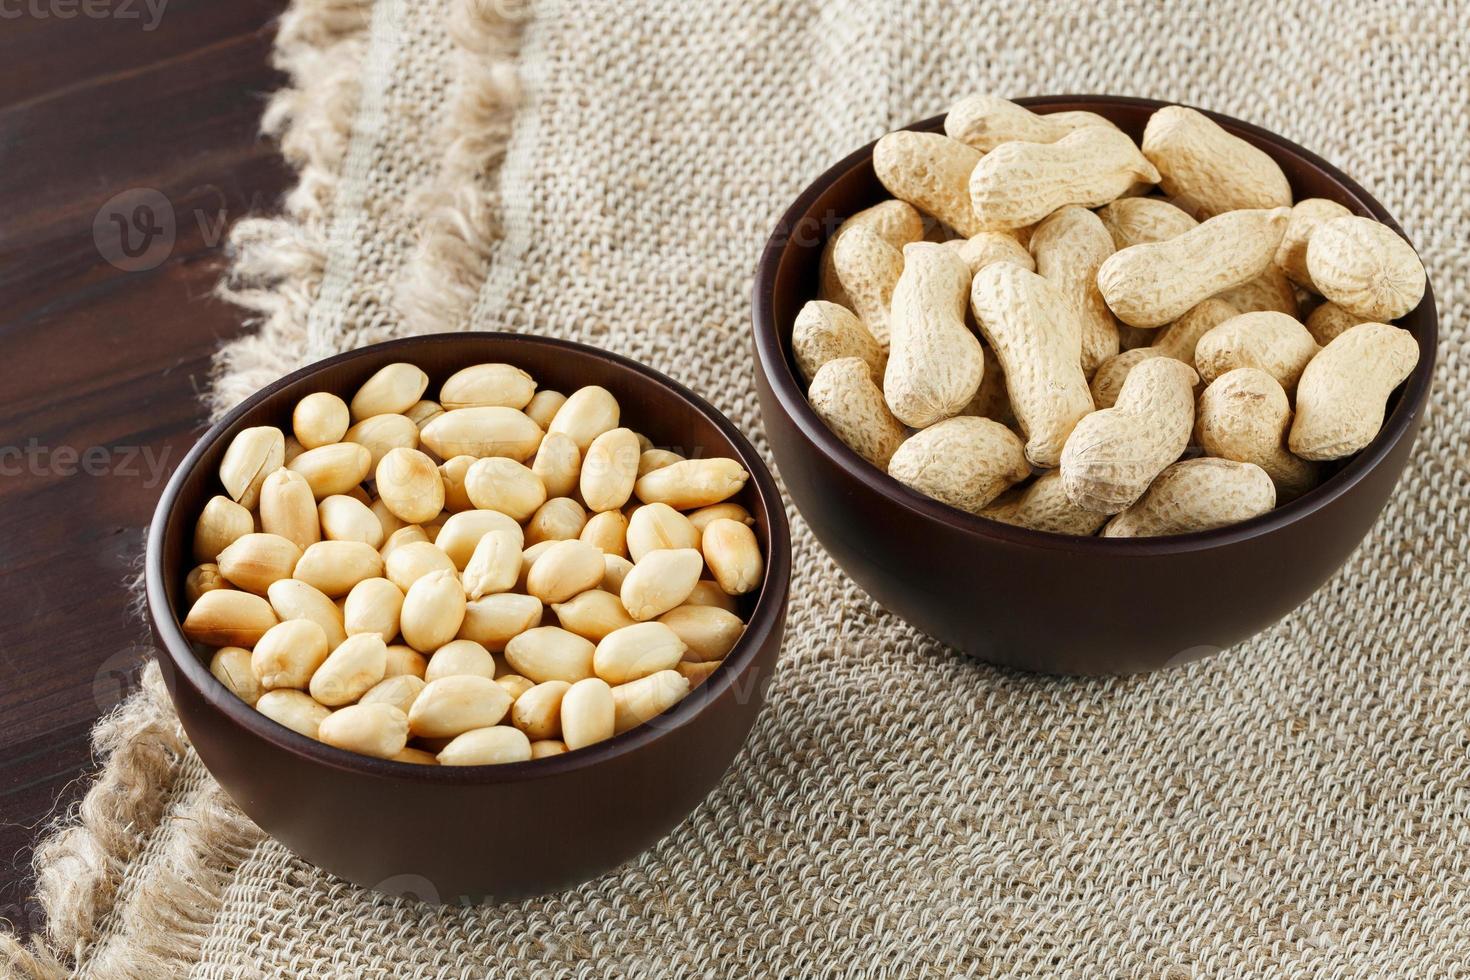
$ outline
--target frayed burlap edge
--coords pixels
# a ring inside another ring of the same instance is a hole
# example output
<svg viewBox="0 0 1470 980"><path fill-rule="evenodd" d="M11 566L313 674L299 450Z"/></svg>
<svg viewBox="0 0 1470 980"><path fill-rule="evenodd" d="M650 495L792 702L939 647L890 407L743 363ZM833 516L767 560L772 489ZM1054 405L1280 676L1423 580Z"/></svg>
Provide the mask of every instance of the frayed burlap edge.
<svg viewBox="0 0 1470 980"><path fill-rule="evenodd" d="M501 235L501 210L496 178L507 149L520 90L515 64L526 9L505 0L457 0L452 11L449 31L457 46L454 89L442 131L442 168L436 180L417 198L415 210L426 216L420 241L396 288L395 303L410 334L463 329L487 275L491 249Z"/></svg>
<svg viewBox="0 0 1470 980"><path fill-rule="evenodd" d="M305 347L307 316L325 267L328 218L361 92L361 64L366 51L373 0L297 0L279 22L273 63L288 76L289 84L272 98L261 124L299 174L279 217L243 219L230 231L231 268L219 294L248 311L257 331L220 350L207 403L214 417L291 368L293 352ZM81 803L48 833L35 853L36 899L45 918L44 932L24 943L9 932L0 933L0 977L62 978L85 965L108 927L129 863L144 851L163 818L188 745L173 711L156 662L144 669L141 689L95 727L91 741L101 770ZM106 952L106 976L156 977L180 972L197 953L235 867L261 833L213 786L184 803L174 815L198 828L132 896L129 926Z"/></svg>

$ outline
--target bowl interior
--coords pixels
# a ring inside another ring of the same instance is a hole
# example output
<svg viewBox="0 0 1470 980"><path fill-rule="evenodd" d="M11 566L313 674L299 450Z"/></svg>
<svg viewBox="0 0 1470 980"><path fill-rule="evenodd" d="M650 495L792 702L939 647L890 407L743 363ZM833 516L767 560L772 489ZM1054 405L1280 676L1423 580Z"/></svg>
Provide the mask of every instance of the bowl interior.
<svg viewBox="0 0 1470 980"><path fill-rule="evenodd" d="M1146 554L1209 546L1268 531L1330 502L1362 474L1375 465L1407 430L1427 397L1432 377L1438 322L1431 288L1417 307L1397 323L1413 333L1421 346L1417 368L1390 399L1384 426L1373 442L1356 456L1332 464L1328 478L1307 494L1249 521L1207 532L1154 538L1070 537L997 523L941 504L894 480L851 451L827 429L805 401L806 386L796 368L790 342L794 321L803 304L816 297L819 262L824 244L847 217L890 196L874 174L871 143L843 159L811 184L788 210L762 254L755 285L754 318L757 349L776 397L812 443L842 466L851 477L876 487L900 505L972 534L1048 548L1092 548L1126 554ZM1337 201L1356 213L1376 218L1403 234L1391 215L1359 185L1321 158L1290 141L1250 124L1212 112L1205 112L1227 130L1263 149L1281 165L1297 198L1322 197ZM1016 99L1038 113L1084 109L1103 115L1138 141L1151 113L1170 102L1122 97L1065 95ZM936 116L905 127L909 130L943 132L943 116Z"/></svg>
<svg viewBox="0 0 1470 980"><path fill-rule="evenodd" d="M618 355L566 341L502 333L458 333L405 338L338 355L285 377L246 400L200 439L173 475L160 501L150 532L146 570L149 602L160 640L176 670L238 724L294 752L338 767L415 779L456 782L508 781L550 775L589 765L637 747L674 730L736 682L751 664L760 640L778 624L789 584L790 546L784 510L771 476L753 447L733 424L695 394L655 371ZM767 563L762 587L743 598L746 632L718 670L672 709L651 722L595 746L547 759L496 766L456 767L421 766L376 759L330 747L278 725L238 699L208 672L206 647L192 645L182 633L183 581L192 564L190 544L197 515L210 497L222 492L217 475L219 463L234 434L253 425L275 425L287 432L294 403L312 391L327 390L347 396L378 369L397 360L414 362L430 376L430 393L459 368L482 362L507 362L531 372L539 387L569 393L584 385L602 385L614 393L622 408L622 424L645 434L658 447L671 449L691 458L724 456L738 459L752 476L735 500L751 511Z"/></svg>

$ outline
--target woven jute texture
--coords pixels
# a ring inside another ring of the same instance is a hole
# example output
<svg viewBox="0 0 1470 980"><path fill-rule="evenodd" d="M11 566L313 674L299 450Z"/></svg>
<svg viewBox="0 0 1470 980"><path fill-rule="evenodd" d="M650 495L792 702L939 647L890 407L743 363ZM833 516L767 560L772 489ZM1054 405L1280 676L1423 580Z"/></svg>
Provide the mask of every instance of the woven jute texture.
<svg viewBox="0 0 1470 980"><path fill-rule="evenodd" d="M232 291L262 320L262 337L224 352L216 410L306 359L397 333L468 326L547 333L587 341L643 360L701 391L759 441L748 333L750 277L764 235L804 183L848 150L969 93L1109 92L1191 102L1260 123L1321 153L1368 187L1399 219L1422 253L1441 308L1443 337L1432 405L1402 483L1368 540L1323 590L1268 633L1209 661L1149 677L1096 681L1025 676L966 661L884 612L843 576L792 512L796 570L788 637L767 709L724 783L674 834L632 864L565 894L506 906L453 908L385 897L334 881L263 836L223 796L188 749L155 676L98 731L106 768L82 810L42 847L37 866L50 928L39 945L3 944L3 963L20 975L120 977L686 976L1463 977L1470 968L1470 455L1470 367L1465 337L1470 269L1470 43L1464 2L921 3L868 0L490 0L454 7L402 0L298 0L282 29L281 58L293 81L268 120L303 177L281 216L241 226Z"/></svg>

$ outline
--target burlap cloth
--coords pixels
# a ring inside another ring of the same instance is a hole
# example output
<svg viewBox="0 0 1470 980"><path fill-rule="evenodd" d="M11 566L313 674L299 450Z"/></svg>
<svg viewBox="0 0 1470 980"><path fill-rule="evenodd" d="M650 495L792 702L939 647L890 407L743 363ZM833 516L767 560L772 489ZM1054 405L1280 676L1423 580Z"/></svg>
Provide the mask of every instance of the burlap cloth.
<svg viewBox="0 0 1470 980"><path fill-rule="evenodd" d="M266 119L302 178L279 217L239 225L231 293L261 320L261 335L222 354L216 412L304 360L398 333L473 325L569 336L637 357L695 387L759 439L747 323L751 272L765 233L802 184L843 153L964 93L1109 92L1195 102L1263 124L1327 156L1384 200L1419 246L1439 300L1443 334L1435 394L1417 450L1379 525L1339 575L1276 629L1211 661L1148 677L1096 682L1024 676L965 661L882 611L836 569L793 511L796 570L789 634L768 708L724 784L677 831L633 864L568 893L502 907L448 908L385 897L332 880L263 836L219 792L184 741L155 673L96 735L106 766L84 805L40 850L38 893L50 919L40 944L0 943L0 964L19 975L118 977L679 976L1464 976L1470 956L1470 673L1467 669L1470 377L1465 338L1470 227L1470 45L1463 2L1322 3L885 4L876 0L487 0L471 6L388 0L298 0L280 30L279 59L293 79Z"/></svg>

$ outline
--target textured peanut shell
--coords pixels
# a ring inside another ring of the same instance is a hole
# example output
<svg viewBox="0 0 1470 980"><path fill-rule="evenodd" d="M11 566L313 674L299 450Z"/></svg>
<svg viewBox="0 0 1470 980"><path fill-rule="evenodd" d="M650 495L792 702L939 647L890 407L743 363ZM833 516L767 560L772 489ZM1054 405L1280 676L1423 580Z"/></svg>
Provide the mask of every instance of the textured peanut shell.
<svg viewBox="0 0 1470 980"><path fill-rule="evenodd" d="M1095 407L1100 410L1114 407L1129 373L1139 364L1149 359L1168 356L1157 347L1140 347L1119 353L1103 362L1090 380L1090 389Z"/></svg>
<svg viewBox="0 0 1470 980"><path fill-rule="evenodd" d="M1168 240L1195 228L1200 222L1178 207L1162 199L1145 197L1127 197L1114 201L1099 209L1097 215L1112 236L1116 249Z"/></svg>
<svg viewBox="0 0 1470 980"><path fill-rule="evenodd" d="M1031 473L1020 439L1009 429L993 420L968 416L948 419L912 436L895 453L887 470L891 476L918 491L959 509L977 514L1008 487L1027 477Z"/></svg>
<svg viewBox="0 0 1470 980"><path fill-rule="evenodd" d="M1305 325L1318 344L1324 346L1353 326L1370 321L1349 312L1331 301L1319 304L1306 319Z"/></svg>
<svg viewBox="0 0 1470 980"><path fill-rule="evenodd" d="M1166 355L1190 364L1194 363L1196 347L1199 339L1215 327L1242 312L1218 296L1203 301L1184 313L1172 323L1156 332L1151 346Z"/></svg>
<svg viewBox="0 0 1470 980"><path fill-rule="evenodd" d="M1014 142L1003 144L985 156L970 174L969 197L981 227L992 229L1018 228L1036 223L1059 208L1071 204L1093 208L1116 199L1140 181L1155 183L1159 175L1125 133L1104 127L1091 127L1077 130L1054 143Z"/></svg>
<svg viewBox="0 0 1470 980"><path fill-rule="evenodd" d="M1015 425L1015 417L1007 392L1004 372L995 353L987 346L983 346L985 364L980 386L971 402L959 413L963 415L988 418L1009 426Z"/></svg>
<svg viewBox="0 0 1470 980"><path fill-rule="evenodd" d="M1011 101L992 95L979 94L967 97L955 103L946 115L944 126L946 135L985 153L1004 143L1018 140L1037 143L1054 143L1079 128L1099 125L1111 127L1112 123L1090 112L1073 112L1049 114L1037 114Z"/></svg>
<svg viewBox="0 0 1470 980"><path fill-rule="evenodd" d="M1240 368L1225 373L1209 385L1200 397L1196 414L1196 440L1207 455L1260 466L1273 480L1279 502L1294 499L1316 484L1319 478L1318 467L1293 455L1286 447L1286 437L1291 421L1291 408L1285 391L1273 377L1257 368Z"/></svg>
<svg viewBox="0 0 1470 980"><path fill-rule="evenodd" d="M1118 513L1136 502L1159 473L1180 457L1188 445L1194 422L1194 385L1198 379L1192 367L1171 358L1159 357L1139 363L1128 375L1114 407L1095 412L1080 421L1067 440L1060 464L1064 491L1076 506L1106 514Z"/></svg>
<svg viewBox="0 0 1470 980"><path fill-rule="evenodd" d="M837 241L833 254L836 274L850 301L851 308L878 343L886 348L889 340L888 318L893 290L902 272L903 254L865 226L846 231Z"/></svg>
<svg viewBox="0 0 1470 980"><path fill-rule="evenodd" d="M1300 314L1296 288L1281 270L1273 264L1268 266L1262 274L1240 285L1220 293L1217 298L1227 301L1242 313L1271 311L1282 313L1295 318Z"/></svg>
<svg viewBox="0 0 1470 980"><path fill-rule="evenodd" d="M1272 210L1243 210L1223 214L1169 240L1132 246L1118 251L1101 265L1098 277L1099 287L1115 315L1124 322L1139 327L1157 327L1169 323L1203 300L1256 278L1270 266L1290 212L1285 207Z"/></svg>
<svg viewBox="0 0 1470 980"><path fill-rule="evenodd" d="M1052 533L1085 536L1092 536L1108 519L1108 515L1094 512L1079 507L1065 494L1060 469L1043 472L1032 484L1012 489L980 512L982 516L1005 523Z"/></svg>
<svg viewBox="0 0 1470 980"><path fill-rule="evenodd" d="M980 329L1002 365L1012 408L1027 440L1026 456L1036 466L1053 467L1058 464L1065 441L1077 422L1094 408L1081 363L1081 318L1062 292L1046 278L1008 263L996 263L980 271L972 283L971 304Z"/></svg>
<svg viewBox="0 0 1470 980"><path fill-rule="evenodd" d="M1109 521L1102 533L1104 537L1146 537L1200 532L1240 522L1267 512L1275 506L1275 491L1270 477L1257 465L1209 457L1176 462L1161 473L1137 503Z"/></svg>
<svg viewBox="0 0 1470 980"><path fill-rule="evenodd" d="M1196 345L1195 365L1204 381L1209 382L1236 368L1253 367L1268 372L1288 393L1294 390L1303 370L1320 349L1306 328L1292 317L1277 312L1253 312L1230 318L1201 337Z"/></svg>
<svg viewBox="0 0 1470 980"><path fill-rule="evenodd" d="M886 135L878 140L873 153L873 165L877 178L894 197L935 218L967 239L983 228L971 207L968 185L971 173L982 158L979 151L941 134L900 131Z"/></svg>
<svg viewBox="0 0 1470 980"><path fill-rule="evenodd" d="M1202 219L1235 210L1289 207L1292 202L1291 189L1283 170L1268 154L1228 132L1200 112L1183 106L1169 106L1154 112L1146 126L1142 143L1143 154L1159 169L1161 187L1184 208Z"/></svg>
<svg viewBox="0 0 1470 980"><path fill-rule="evenodd" d="M1097 287L1097 269L1115 250L1111 236L1094 212L1078 206L1068 206L1055 211L1037 226L1030 240L1029 249L1035 260L1037 272L1057 285L1078 308L1082 325L1082 366L1084 373L1090 377L1102 362L1119 352L1120 344L1116 320Z"/></svg>
<svg viewBox="0 0 1470 980"><path fill-rule="evenodd" d="M859 358L842 358L823 364L809 388L808 397L813 410L842 442L872 464L886 470L892 456L906 436L906 429L890 412L881 391L873 380L867 364Z"/></svg>
<svg viewBox="0 0 1470 980"><path fill-rule="evenodd" d="M1307 265L1307 248L1311 236L1322 223L1352 214L1344 205L1322 198L1306 198L1294 204L1284 235L1274 258L1275 265L1292 281L1315 292L1317 288L1312 281Z"/></svg>
<svg viewBox="0 0 1470 980"><path fill-rule="evenodd" d="M855 227L867 227L895 249L901 250L904 245L922 239L925 231L923 218L912 206L903 201L887 200L856 213L841 223L825 244L820 261L819 272L818 299L831 302L852 309L852 302L839 280L833 259L835 243L842 234Z"/></svg>
<svg viewBox="0 0 1470 980"><path fill-rule="evenodd" d="M1388 396L1413 370L1419 358L1419 344L1408 331L1382 323L1369 322L1356 325L1328 343L1304 370L1296 395L1296 414L1289 437L1289 449L1302 458L1314 460L1337 459L1359 451L1370 443L1382 426Z"/></svg>
<svg viewBox="0 0 1470 980"><path fill-rule="evenodd" d="M890 354L883 381L883 396L894 416L911 427L922 428L958 414L973 398L980 385L984 364L980 342L965 324L966 301L971 278L968 268L956 252L937 244L922 242L905 246L903 272L893 294L890 318Z"/></svg>
<svg viewBox="0 0 1470 980"><path fill-rule="evenodd" d="M845 307L829 302L814 300L806 303L795 319L792 335L792 348L799 369L804 379L810 381L821 366L829 361L846 357L858 357L867 363L876 381L882 379L887 360L887 354L856 315Z"/></svg>
<svg viewBox="0 0 1470 980"><path fill-rule="evenodd" d="M1426 288L1426 274L1419 257L1408 243L1391 229L1377 221L1359 216L1347 216L1325 222L1315 229L1307 246L1307 267L1312 281L1320 294L1349 312L1369 320L1388 322L1403 316L1419 304Z"/></svg>
<svg viewBox="0 0 1470 980"><path fill-rule="evenodd" d="M968 239L955 239L945 243L949 247L955 249L968 267L972 276L987 265L997 261L1008 261L1034 272L1035 264L1031 254L1013 233L1000 231L984 231Z"/></svg>

